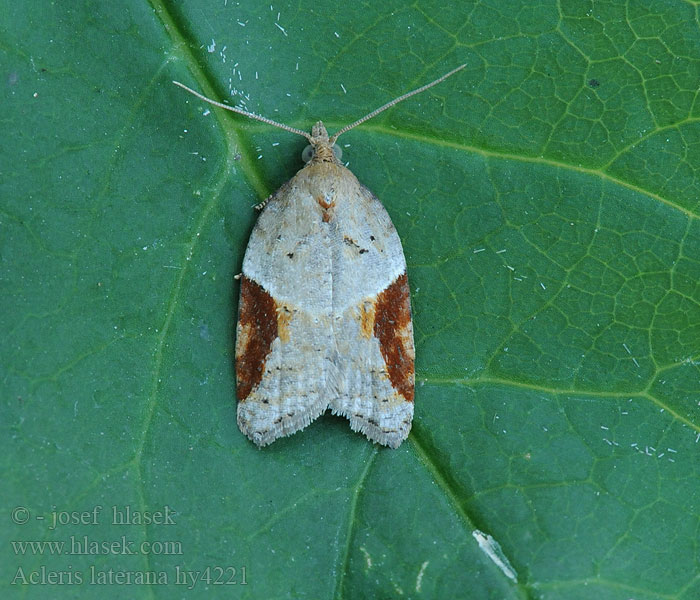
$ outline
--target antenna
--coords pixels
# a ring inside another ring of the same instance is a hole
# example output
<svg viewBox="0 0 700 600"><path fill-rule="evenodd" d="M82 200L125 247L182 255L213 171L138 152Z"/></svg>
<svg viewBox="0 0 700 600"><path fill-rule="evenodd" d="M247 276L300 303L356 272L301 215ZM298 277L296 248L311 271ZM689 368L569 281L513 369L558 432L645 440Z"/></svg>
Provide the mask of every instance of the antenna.
<svg viewBox="0 0 700 600"><path fill-rule="evenodd" d="M412 91L406 93L385 104L377 109L369 113L353 123L342 128L328 139L331 145L336 141L339 136L366 121L376 116L385 110L397 104L438 84L467 66L468 65L464 64L447 73L435 80ZM182 88L200 99L213 105L245 116L302 136L312 143L312 136L308 133L299 129L283 124L254 113L210 99L185 85L177 81L173 81L174 84Z"/></svg>
<svg viewBox="0 0 700 600"><path fill-rule="evenodd" d="M172 83L182 88L200 99L213 105L251 118L302 136L311 142L311 138L310 134L301 130L275 121L254 113L246 111L240 108L224 104L208 98L178 81L172 81Z"/></svg>
<svg viewBox="0 0 700 600"><path fill-rule="evenodd" d="M408 92L389 102L377 109L371 112L353 123L342 128L330 138L329 143L333 144L339 136L351 129L372 118L387 109L395 105L440 83L452 75L465 68L467 65L463 64L435 80L412 91Z"/></svg>

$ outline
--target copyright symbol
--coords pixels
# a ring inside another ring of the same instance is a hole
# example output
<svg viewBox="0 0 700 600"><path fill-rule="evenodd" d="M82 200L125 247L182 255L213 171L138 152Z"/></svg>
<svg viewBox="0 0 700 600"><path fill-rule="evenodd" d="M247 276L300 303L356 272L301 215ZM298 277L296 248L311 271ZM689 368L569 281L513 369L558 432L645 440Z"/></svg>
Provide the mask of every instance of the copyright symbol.
<svg viewBox="0 0 700 600"><path fill-rule="evenodd" d="M30 511L25 507L21 506L17 506L12 510L11 517L13 522L20 525L24 524L28 522L30 518Z"/></svg>

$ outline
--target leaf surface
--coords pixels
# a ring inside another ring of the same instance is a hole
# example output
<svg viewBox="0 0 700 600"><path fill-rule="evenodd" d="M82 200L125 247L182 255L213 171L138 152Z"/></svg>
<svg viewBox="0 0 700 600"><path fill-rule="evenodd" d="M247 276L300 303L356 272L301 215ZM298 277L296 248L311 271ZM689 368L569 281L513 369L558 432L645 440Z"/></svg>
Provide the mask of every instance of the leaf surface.
<svg viewBox="0 0 700 600"><path fill-rule="evenodd" d="M0 312L4 475L2 501L0 583L4 597L199 598L429 598L607 600L692 600L700 596L700 220L700 30L696 2L439 3L430 1L366 3L144 2L12 3L0 18L4 134L0 140ZM304 431L260 451L241 435L235 424L233 349L239 270L257 204L300 169L304 139L204 104L171 84L171 79L303 130L321 118L331 132L464 62L466 70L344 135L340 140L348 167L384 202L402 238L411 282L417 350L416 414L411 435L397 451L372 446L339 418L326 414ZM157 523L132 522L136 513L150 513Z"/></svg>

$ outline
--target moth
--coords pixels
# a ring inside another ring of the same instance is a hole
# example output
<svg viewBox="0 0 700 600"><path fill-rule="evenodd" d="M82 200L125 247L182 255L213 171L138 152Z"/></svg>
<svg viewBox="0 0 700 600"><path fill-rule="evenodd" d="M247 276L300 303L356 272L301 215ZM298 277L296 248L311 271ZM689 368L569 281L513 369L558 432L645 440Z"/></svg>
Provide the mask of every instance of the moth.
<svg viewBox="0 0 700 600"><path fill-rule="evenodd" d="M211 100L179 82L172 82L208 103L305 137L310 143L303 155L307 165L264 202L246 249L242 269L235 355L237 386L237 420L240 430L260 447L306 427L328 409L349 419L351 429L365 434L370 440L396 449L410 433L414 409L414 347L409 288L402 245L397 232L381 202L341 163L337 139L343 134L394 105L441 82L467 66L461 65L432 82L392 100L330 136L320 120L309 133L241 109Z"/></svg>

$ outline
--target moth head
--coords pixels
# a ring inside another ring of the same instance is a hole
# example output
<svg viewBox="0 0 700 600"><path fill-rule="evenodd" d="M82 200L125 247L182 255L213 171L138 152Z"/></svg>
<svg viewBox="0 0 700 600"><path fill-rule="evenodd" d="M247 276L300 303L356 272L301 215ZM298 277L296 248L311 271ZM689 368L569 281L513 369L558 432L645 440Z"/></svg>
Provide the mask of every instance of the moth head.
<svg viewBox="0 0 700 600"><path fill-rule="evenodd" d="M322 122L318 121L312 128L312 132L309 139L310 144L306 146L302 154L302 159L306 164L312 161L319 162L334 162L339 164L342 157L342 150L337 144L331 143L326 129Z"/></svg>

